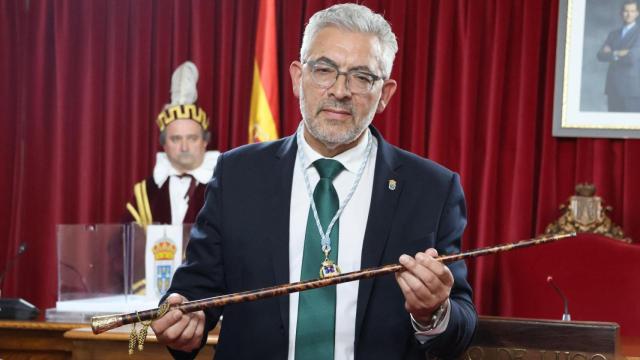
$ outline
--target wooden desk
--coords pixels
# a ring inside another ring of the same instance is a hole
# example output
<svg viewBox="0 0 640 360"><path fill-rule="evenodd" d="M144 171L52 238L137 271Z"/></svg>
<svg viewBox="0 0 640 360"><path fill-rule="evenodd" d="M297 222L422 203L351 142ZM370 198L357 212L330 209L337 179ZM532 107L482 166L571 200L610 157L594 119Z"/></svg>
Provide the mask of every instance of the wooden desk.
<svg viewBox="0 0 640 360"><path fill-rule="evenodd" d="M70 330L64 333L64 337L73 343L73 360L126 358L128 355L128 350L129 334L131 327L129 325L114 329L99 335L92 334L90 327L86 327ZM164 345L158 343L156 337L150 327L142 353L136 349L133 359L172 359L172 358ZM218 340L218 329L214 329L208 338L207 344L199 353L196 359L210 360L213 358L214 348Z"/></svg>
<svg viewBox="0 0 640 360"><path fill-rule="evenodd" d="M501 317L480 316L477 330L470 347L462 358L467 359L534 359L538 360L565 359L570 360L595 359L617 359L640 360L640 337L619 337L619 325L615 323L574 321L568 322L556 320L514 318Z"/></svg>
<svg viewBox="0 0 640 360"><path fill-rule="evenodd" d="M87 324L58 323L38 321L0 321L0 360L21 360L25 359L36 360L110 359L128 358L128 343L130 327L126 326L98 335L93 334ZM149 332L143 352L136 352L132 359L172 359L164 345L159 344L150 327ZM219 328L215 328L210 335L206 345L200 352L196 359L204 359L209 360L213 358L214 348L218 339Z"/></svg>
<svg viewBox="0 0 640 360"><path fill-rule="evenodd" d="M621 347L622 353L627 359L640 360L640 337L621 337Z"/></svg>
<svg viewBox="0 0 640 360"><path fill-rule="evenodd" d="M86 324L50 323L39 321L0 321L0 359L5 360L30 359L51 359L55 360L117 358L128 358L128 332L126 328L113 330L102 335L93 335ZM154 335L149 334L144 351L135 355L132 359L169 359L168 354L162 345L158 345ZM627 359L640 360L640 337L620 337L621 354ZM217 343L219 329L215 329L209 337L208 344L197 359L211 360L214 348ZM500 318L485 317L481 316L480 321L485 325ZM546 359L555 358L549 355Z"/></svg>
<svg viewBox="0 0 640 360"><path fill-rule="evenodd" d="M38 321L0 321L0 359L6 360L21 359L42 359L63 360L72 359L73 346L72 341L65 338L64 333L72 329L82 326L87 326L82 324L56 323L50 323Z"/></svg>

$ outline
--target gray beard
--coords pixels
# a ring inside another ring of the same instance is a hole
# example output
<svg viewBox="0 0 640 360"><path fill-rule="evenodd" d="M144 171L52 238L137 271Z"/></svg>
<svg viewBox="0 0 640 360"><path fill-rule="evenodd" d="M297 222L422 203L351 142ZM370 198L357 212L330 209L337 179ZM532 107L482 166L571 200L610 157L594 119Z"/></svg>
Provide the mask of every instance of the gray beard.
<svg viewBox="0 0 640 360"><path fill-rule="evenodd" d="M314 117L309 114L305 104L305 98L302 86L300 86L299 93L299 104L305 127L313 137L319 141L328 149L332 150L341 145L350 143L359 138L364 131L371 123L375 114L376 109L374 106L368 115L365 116L365 121L360 124L357 123L349 127L344 132L337 132L329 130L330 125L324 126L318 121L314 120ZM353 115L352 106L344 106L344 103L334 101L330 104L334 107L349 110ZM321 107L327 105L326 101Z"/></svg>

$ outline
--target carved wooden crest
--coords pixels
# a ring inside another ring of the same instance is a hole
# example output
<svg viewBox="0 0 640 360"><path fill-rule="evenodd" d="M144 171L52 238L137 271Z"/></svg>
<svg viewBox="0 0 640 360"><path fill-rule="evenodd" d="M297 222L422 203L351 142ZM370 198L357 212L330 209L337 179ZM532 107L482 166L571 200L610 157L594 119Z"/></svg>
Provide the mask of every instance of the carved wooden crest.
<svg viewBox="0 0 640 360"><path fill-rule="evenodd" d="M593 184L584 183L576 185L576 195L570 197L567 203L560 206L560 210L563 211L563 215L554 222L548 225L545 231L545 235L554 235L565 234L573 232L582 232L599 234L626 242L631 243L631 239L625 236L621 228L612 222L607 213L613 209L609 206L603 206L603 202L601 197L595 195L596 188Z"/></svg>

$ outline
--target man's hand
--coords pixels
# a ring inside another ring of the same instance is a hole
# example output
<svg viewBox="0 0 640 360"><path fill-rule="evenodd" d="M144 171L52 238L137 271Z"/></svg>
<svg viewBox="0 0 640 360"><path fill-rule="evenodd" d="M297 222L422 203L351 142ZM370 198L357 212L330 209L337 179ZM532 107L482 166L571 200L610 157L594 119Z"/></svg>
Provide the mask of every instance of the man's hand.
<svg viewBox="0 0 640 360"><path fill-rule="evenodd" d="M602 52L604 53L608 53L612 52L612 48L608 45L606 45L602 48Z"/></svg>
<svg viewBox="0 0 640 360"><path fill-rule="evenodd" d="M622 49L620 50L614 51L614 55L618 57L623 57L628 55L629 51L629 49Z"/></svg>
<svg viewBox="0 0 640 360"><path fill-rule="evenodd" d="M180 310L172 310L159 319L152 322L151 326L159 342L164 344L173 349L187 352L192 351L199 347L201 342L204 330L205 315L203 311L199 311L187 314L183 314ZM166 300L169 304L174 305L187 301L187 299L176 293L172 293Z"/></svg>
<svg viewBox="0 0 640 360"><path fill-rule="evenodd" d="M439 255L436 250L432 248L416 254L415 259L407 255L402 255L399 260L406 270L396 274L396 279L405 298L405 307L408 312L412 314L416 321L423 323L428 323L433 313L449 296L454 280L450 270L442 263L433 259Z"/></svg>

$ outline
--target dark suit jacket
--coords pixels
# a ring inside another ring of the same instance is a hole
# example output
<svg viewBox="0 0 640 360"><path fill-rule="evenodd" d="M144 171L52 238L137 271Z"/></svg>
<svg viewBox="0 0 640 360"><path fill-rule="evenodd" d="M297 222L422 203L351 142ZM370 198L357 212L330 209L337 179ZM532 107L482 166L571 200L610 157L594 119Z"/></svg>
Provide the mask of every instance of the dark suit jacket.
<svg viewBox="0 0 640 360"><path fill-rule="evenodd" d="M197 219L187 250L187 263L176 272L169 293L176 292L190 299L195 299L289 283L288 253L291 188L297 146L294 136L273 142L249 145L227 152L220 156L213 179L208 185L205 204ZM460 252L460 238L467 221L463 195L457 175L433 162L391 146L371 127L378 140L378 149L371 204L362 252L362 268L398 263L399 256L404 253L413 255L430 247L436 247L441 254ZM401 291L392 275L360 281L356 314L355 359L425 359L424 350L443 358L450 358L462 352L470 341L475 329L477 317L471 298L471 290L466 280L466 267L463 261L449 265L456 281L451 294L451 317L446 332L421 345L416 341ZM206 310L207 329L212 329L220 315L225 315L215 359L286 359L288 350L289 296L273 298L227 306L223 309ZM390 190L387 182L392 179L397 181L396 190Z"/></svg>
<svg viewBox="0 0 640 360"><path fill-rule="evenodd" d="M622 37L622 27L610 32L602 48L608 46L613 50L629 49L628 55L614 59L612 52L608 53L604 53L601 48L598 54L598 60L609 62L605 89L605 93L610 96L633 97L640 97L640 23L638 23L632 28Z"/></svg>

